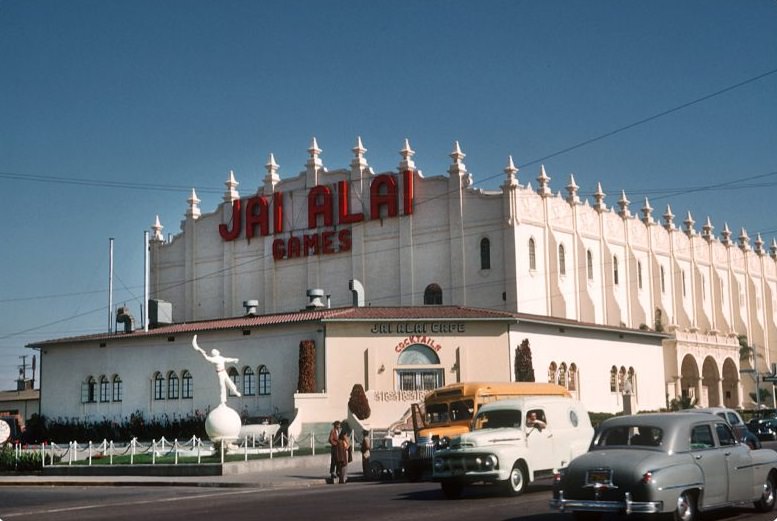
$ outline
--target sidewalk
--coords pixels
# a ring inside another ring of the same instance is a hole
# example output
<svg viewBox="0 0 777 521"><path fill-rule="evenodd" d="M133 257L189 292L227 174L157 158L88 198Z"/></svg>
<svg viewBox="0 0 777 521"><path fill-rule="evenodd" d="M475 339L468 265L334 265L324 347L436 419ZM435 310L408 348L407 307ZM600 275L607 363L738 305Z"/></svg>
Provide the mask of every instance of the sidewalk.
<svg viewBox="0 0 777 521"><path fill-rule="evenodd" d="M264 488L268 489L305 488L327 485L329 461L330 455L302 456L269 460L261 467L247 468L240 463L228 463L223 466L223 475L197 476L117 475L88 475L89 468L79 467L80 475L46 475L42 473L32 474L0 473L0 487L9 486L175 486ZM351 471L349 481L363 481L360 462L349 465ZM137 472L139 465L133 469Z"/></svg>

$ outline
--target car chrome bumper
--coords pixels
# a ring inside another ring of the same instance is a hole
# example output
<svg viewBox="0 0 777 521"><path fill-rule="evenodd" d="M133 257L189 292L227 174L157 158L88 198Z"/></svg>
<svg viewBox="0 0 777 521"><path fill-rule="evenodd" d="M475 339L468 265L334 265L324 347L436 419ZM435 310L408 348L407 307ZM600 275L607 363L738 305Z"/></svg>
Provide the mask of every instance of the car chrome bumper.
<svg viewBox="0 0 777 521"><path fill-rule="evenodd" d="M556 509L562 512L569 511L619 512L627 514L636 513L644 514L659 513L663 511L663 502L659 501L639 502L632 501L630 492L626 492L623 501L606 501L565 499L563 495L563 491L559 491L559 497L550 500L549 505L552 509Z"/></svg>

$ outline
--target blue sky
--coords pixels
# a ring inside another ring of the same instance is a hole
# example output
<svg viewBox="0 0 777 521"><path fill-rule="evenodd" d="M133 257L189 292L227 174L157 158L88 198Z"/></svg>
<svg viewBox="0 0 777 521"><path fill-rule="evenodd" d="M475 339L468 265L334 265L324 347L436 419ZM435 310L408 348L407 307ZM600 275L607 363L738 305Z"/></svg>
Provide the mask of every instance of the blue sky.
<svg viewBox="0 0 777 521"><path fill-rule="evenodd" d="M0 389L11 389L29 342L108 330L108 239L115 237L114 302L141 314L143 234L158 213L167 233L178 233L191 187L197 190L203 212L212 212L221 200L228 171L234 170L243 195L261 185L268 154L274 152L282 178L296 176L304 167L311 138L316 136L328 169L348 167L357 135L363 137L368 162L376 172L396 169L404 138L409 138L424 176L444 175L455 139L459 141L477 187L497 187L509 153L520 168L519 181L535 183L540 163L544 163L555 191L564 190L571 172L586 196L601 182L611 207L624 189L637 212L647 194L658 216L670 205L679 222L691 211L699 229L709 215L718 233L726 222L737 235L741 227L770 243L777 235L777 4L774 0L600 1L293 1L0 0L0 217Z"/></svg>

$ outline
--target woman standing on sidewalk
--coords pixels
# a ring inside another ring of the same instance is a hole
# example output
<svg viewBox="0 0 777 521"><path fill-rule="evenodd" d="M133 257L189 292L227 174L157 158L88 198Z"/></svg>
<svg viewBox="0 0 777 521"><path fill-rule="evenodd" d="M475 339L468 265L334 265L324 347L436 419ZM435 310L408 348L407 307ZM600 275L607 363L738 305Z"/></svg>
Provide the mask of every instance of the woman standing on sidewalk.
<svg viewBox="0 0 777 521"><path fill-rule="evenodd" d="M346 483L347 479L347 468L350 444L347 433L343 431L339 435L336 449L337 473L340 484Z"/></svg>

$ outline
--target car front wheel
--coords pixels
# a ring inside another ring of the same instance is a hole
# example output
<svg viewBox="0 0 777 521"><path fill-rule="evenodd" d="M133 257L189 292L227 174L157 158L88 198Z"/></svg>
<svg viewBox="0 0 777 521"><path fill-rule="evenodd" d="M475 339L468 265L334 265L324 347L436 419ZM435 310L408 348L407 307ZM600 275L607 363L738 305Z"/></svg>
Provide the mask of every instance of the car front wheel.
<svg viewBox="0 0 777 521"><path fill-rule="evenodd" d="M673 517L674 521L695 521L697 514L695 496L688 492L684 492L678 497Z"/></svg>
<svg viewBox="0 0 777 521"><path fill-rule="evenodd" d="M528 479L528 474L524 465L520 462L516 462L513 467L507 480L503 481L503 488L508 495L513 496L517 496L523 493L526 487Z"/></svg>
<svg viewBox="0 0 777 521"><path fill-rule="evenodd" d="M776 496L775 495L775 478L770 474L766 479L763 485L762 495L759 500L754 503L755 508L760 512L768 512L774 509Z"/></svg>

